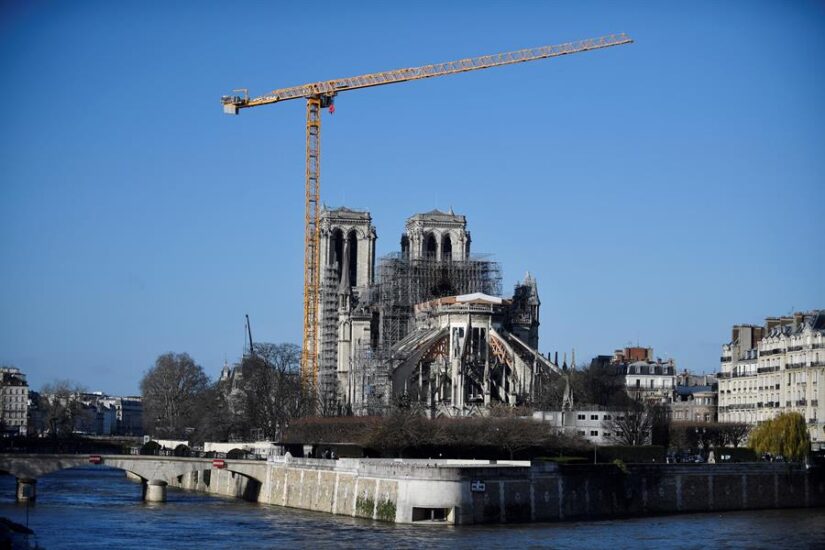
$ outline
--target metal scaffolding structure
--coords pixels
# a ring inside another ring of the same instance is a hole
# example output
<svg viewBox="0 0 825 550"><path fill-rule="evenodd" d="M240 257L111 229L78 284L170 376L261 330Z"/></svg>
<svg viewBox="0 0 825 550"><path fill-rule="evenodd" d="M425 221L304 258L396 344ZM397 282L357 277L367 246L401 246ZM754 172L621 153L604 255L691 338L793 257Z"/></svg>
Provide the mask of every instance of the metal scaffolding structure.
<svg viewBox="0 0 825 550"><path fill-rule="evenodd" d="M338 324L338 286L337 263L326 267L320 290L319 319L320 330L319 347L318 384L319 399L335 399L337 388L337 366Z"/></svg>
<svg viewBox="0 0 825 550"><path fill-rule="evenodd" d="M501 264L483 256L475 256L465 261L448 261L432 259L408 259L399 252L383 257L379 262L376 284L369 289L369 308L375 313L373 331L378 333L369 346L365 345L356 351L352 369L352 381L359 390L353 397L353 411L357 414L382 414L390 404L391 383L392 348L408 334L414 323L414 305L440 297L474 293L479 292L495 296L501 295Z"/></svg>
<svg viewBox="0 0 825 550"><path fill-rule="evenodd" d="M483 256L474 256L464 261L446 261L434 259L409 259L398 253L383 257L380 261L378 271L378 280L373 290L372 302L379 312L380 336L376 351L387 352L408 333L413 317L413 306L440 297L479 292L494 296L500 296L502 291L500 264Z"/></svg>

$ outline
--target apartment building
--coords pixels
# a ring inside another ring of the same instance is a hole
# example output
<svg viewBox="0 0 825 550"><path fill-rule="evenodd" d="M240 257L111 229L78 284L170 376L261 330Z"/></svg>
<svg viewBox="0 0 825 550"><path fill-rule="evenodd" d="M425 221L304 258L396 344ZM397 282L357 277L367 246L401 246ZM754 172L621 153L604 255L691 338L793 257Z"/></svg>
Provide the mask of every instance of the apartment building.
<svg viewBox="0 0 825 550"><path fill-rule="evenodd" d="M798 412L806 419L814 451L825 447L825 309L808 312L799 312L789 316L767 318L764 325L734 325L732 332L731 341L722 346L721 363L719 377L718 415L720 422L740 422L755 424L772 418L783 412Z"/></svg>
<svg viewBox="0 0 825 550"><path fill-rule="evenodd" d="M10 434L25 435L27 431L28 419L29 389L25 374L16 367L0 367L0 422L4 431Z"/></svg>

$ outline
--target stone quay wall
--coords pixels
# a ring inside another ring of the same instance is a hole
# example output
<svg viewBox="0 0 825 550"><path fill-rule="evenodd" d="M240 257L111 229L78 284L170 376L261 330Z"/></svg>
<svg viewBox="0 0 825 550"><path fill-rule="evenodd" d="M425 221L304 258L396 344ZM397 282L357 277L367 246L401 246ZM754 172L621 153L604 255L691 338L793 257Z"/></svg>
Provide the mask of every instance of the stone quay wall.
<svg viewBox="0 0 825 550"><path fill-rule="evenodd" d="M259 482L227 470L196 471L179 477L171 486L288 507L401 523L419 522L453 524L537 522L628 517L662 514L825 506L825 470L792 464L741 464L629 465L622 468L612 465L582 465L558 466L554 464L518 462L346 459L292 459L267 463L266 477Z"/></svg>

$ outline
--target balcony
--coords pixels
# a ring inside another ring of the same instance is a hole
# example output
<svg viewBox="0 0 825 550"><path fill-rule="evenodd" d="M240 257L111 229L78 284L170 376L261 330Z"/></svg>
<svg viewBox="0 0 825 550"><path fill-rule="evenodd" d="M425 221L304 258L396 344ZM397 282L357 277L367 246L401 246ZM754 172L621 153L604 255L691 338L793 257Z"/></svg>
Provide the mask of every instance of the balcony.
<svg viewBox="0 0 825 550"><path fill-rule="evenodd" d="M775 372L779 371L779 366L770 366L768 367L759 367L756 372L760 374L765 373Z"/></svg>

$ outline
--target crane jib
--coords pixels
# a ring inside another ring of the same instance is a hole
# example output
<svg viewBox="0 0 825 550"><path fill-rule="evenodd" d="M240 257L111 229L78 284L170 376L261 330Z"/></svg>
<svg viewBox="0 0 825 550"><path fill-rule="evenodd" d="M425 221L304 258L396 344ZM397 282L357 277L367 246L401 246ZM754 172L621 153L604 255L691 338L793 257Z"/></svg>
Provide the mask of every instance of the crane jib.
<svg viewBox="0 0 825 550"><path fill-rule="evenodd" d="M321 399L334 399L319 383L319 351L321 338L319 333L320 303L319 241L320 169L321 120L320 109L332 105L333 98L338 92L453 74L554 57L625 44L634 42L626 34L619 34L562 44L462 59L455 61L336 79L275 90L265 95L250 99L246 89L233 90L242 94L221 97L225 113L237 115L240 109L300 98L306 99L306 143L304 265L304 306L303 341L301 359L301 377L302 387Z"/></svg>
<svg viewBox="0 0 825 550"><path fill-rule="evenodd" d="M531 48L416 67L393 70L319 82L274 90L267 94L253 98L238 96L225 96L221 99L224 105L233 105L235 109L224 109L233 114L237 114L237 109L264 105L294 99L334 95L338 92L453 74L554 57L632 43L633 39L623 33L556 45Z"/></svg>

